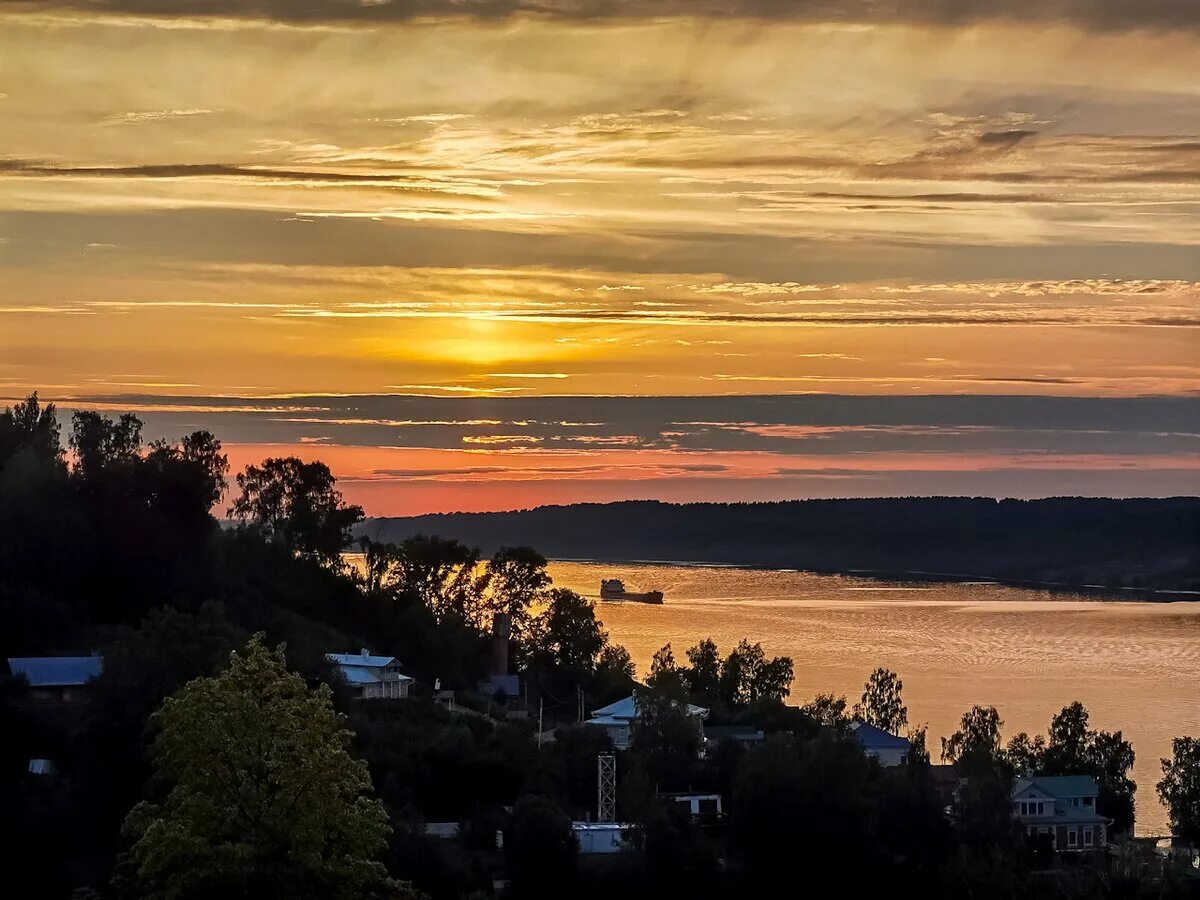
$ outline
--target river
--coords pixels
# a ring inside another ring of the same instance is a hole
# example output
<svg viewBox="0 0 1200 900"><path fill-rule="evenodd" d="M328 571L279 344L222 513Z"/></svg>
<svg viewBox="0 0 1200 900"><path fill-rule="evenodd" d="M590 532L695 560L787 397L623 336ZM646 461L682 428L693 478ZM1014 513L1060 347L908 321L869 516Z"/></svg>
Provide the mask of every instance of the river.
<svg viewBox="0 0 1200 900"><path fill-rule="evenodd" d="M665 605L599 602L596 609L614 641L627 647L644 676L654 651L670 641L677 657L704 637L713 637L724 654L743 637L761 643L769 655L790 655L796 667L790 702L802 703L819 692L835 692L857 700L867 675L878 665L893 669L902 677L910 723L929 725L929 747L936 761L941 737L953 733L963 712L974 704L995 705L1003 718L1005 739L1019 731L1045 732L1052 715L1076 698L1089 709L1093 729L1121 730L1134 747L1138 835L1166 833L1168 820L1153 787L1161 776L1159 758L1169 754L1172 736L1200 735L1200 602L1125 602L981 583L883 582L865 578L817 575L803 572L669 564L620 564L556 561L549 565L555 584L597 599L601 577L621 577L629 590L663 590Z"/></svg>

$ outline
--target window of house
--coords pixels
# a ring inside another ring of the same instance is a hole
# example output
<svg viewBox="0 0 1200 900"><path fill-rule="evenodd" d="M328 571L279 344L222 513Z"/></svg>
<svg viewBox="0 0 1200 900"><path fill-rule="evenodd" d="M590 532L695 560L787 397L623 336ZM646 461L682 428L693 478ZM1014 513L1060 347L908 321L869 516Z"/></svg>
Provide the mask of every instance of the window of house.
<svg viewBox="0 0 1200 900"><path fill-rule="evenodd" d="M1090 827L1084 827L1083 842L1085 847L1091 847L1093 844L1093 829Z"/></svg>
<svg viewBox="0 0 1200 900"><path fill-rule="evenodd" d="M1068 847L1075 847L1078 843L1078 834L1076 828L1072 828L1067 830Z"/></svg>
<svg viewBox="0 0 1200 900"><path fill-rule="evenodd" d="M905 754L901 754L900 757L900 764L904 766L907 762L907 755Z"/></svg>
<svg viewBox="0 0 1200 900"><path fill-rule="evenodd" d="M1094 797L1084 797L1083 802L1084 806L1092 807L1094 803Z"/></svg>
<svg viewBox="0 0 1200 900"><path fill-rule="evenodd" d="M702 815L716 815L718 812L718 800L715 798L703 798L699 800L699 813Z"/></svg>
<svg viewBox="0 0 1200 900"><path fill-rule="evenodd" d="M1039 801L1036 805L1037 809L1036 810L1036 815L1040 816L1044 815L1044 802Z"/></svg>
<svg viewBox="0 0 1200 900"><path fill-rule="evenodd" d="M1022 801L1020 804L1020 815L1028 815L1028 806L1027 802Z"/></svg>

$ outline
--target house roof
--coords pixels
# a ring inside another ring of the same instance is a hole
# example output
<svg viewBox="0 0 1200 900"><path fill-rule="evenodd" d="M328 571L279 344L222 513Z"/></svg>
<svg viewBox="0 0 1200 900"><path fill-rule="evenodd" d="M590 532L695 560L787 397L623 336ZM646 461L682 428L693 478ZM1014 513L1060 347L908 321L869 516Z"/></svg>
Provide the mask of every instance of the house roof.
<svg viewBox="0 0 1200 900"><path fill-rule="evenodd" d="M384 680L370 667L351 665L340 665L339 669L347 682L352 685L359 685L379 683ZM399 675L388 680L413 681L409 676Z"/></svg>
<svg viewBox="0 0 1200 900"><path fill-rule="evenodd" d="M1019 778L1014 782L1012 796L1016 797L1030 789L1036 789L1054 798L1064 798L1097 796L1099 792L1096 780L1090 775L1069 775L1065 776L1036 776Z"/></svg>
<svg viewBox="0 0 1200 900"><path fill-rule="evenodd" d="M392 656L378 656L365 653L353 654L330 653L326 655L329 660L341 666L350 666L374 668L382 668L394 664L398 665L398 660Z"/></svg>
<svg viewBox="0 0 1200 900"><path fill-rule="evenodd" d="M609 705L592 711L592 718L605 718L620 719L626 722L636 718L636 697L632 695ZM708 715L709 709L687 704L688 715L704 717Z"/></svg>
<svg viewBox="0 0 1200 900"><path fill-rule="evenodd" d="M850 724L852 732L866 750L878 750L893 749L906 751L912 747L907 739L897 736L864 722L857 721Z"/></svg>
<svg viewBox="0 0 1200 900"><path fill-rule="evenodd" d="M611 727L627 727L630 723L629 719L610 716L595 716L585 721L584 724Z"/></svg>
<svg viewBox="0 0 1200 900"><path fill-rule="evenodd" d="M85 656L81 657L44 657L8 658L11 673L15 676L23 676L31 687L58 687L77 686L85 684L101 674L103 662L101 656Z"/></svg>

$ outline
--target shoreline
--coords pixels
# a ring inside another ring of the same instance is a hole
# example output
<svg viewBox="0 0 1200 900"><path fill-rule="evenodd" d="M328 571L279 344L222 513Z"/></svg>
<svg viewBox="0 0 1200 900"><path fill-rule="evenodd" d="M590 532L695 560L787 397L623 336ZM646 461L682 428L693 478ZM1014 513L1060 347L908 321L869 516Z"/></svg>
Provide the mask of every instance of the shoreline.
<svg viewBox="0 0 1200 900"><path fill-rule="evenodd" d="M1006 587L1043 590L1055 594L1092 596L1098 601L1118 601L1152 603L1200 602L1200 591L1172 590L1149 588L1117 588L1100 585L1077 585L1061 582L1008 578L977 574L937 572L918 570L821 569L738 562L724 562L693 560L551 557L550 562L667 566L691 568L719 568L784 572L803 572L819 575L869 578L881 581L972 584L992 584Z"/></svg>

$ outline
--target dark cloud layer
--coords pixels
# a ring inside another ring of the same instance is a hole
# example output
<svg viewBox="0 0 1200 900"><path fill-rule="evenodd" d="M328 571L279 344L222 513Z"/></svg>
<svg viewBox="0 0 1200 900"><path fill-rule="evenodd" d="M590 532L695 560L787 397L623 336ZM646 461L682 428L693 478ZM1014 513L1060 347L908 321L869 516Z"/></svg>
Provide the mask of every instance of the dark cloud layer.
<svg viewBox="0 0 1200 900"><path fill-rule="evenodd" d="M389 0L366 2L359 0L33 0L3 0L3 6L20 10L69 10L142 16L247 18L299 23L354 21L367 22L406 21L423 18L464 18L502 20L521 15L571 21L621 20L663 17L741 18L750 20L867 23L909 22L954 25L993 20L1013 20L1037 23L1066 22L1094 29L1168 29L1200 25L1200 5L1190 0Z"/></svg>
<svg viewBox="0 0 1200 900"><path fill-rule="evenodd" d="M138 408L152 437L175 437L197 427L207 427L229 442L290 444L319 433L323 444L451 449L468 447L466 440L505 435L515 438L512 444L488 442L493 449L533 445L544 451L597 449L601 440L619 438L616 449L675 449L693 452L764 451L794 455L891 451L942 452L1035 452L1155 454L1200 452L1200 397L1072 398L1068 397L931 395L912 397L817 395L778 396L446 398L378 395L268 399L115 395L88 399ZM687 471L718 471L704 462Z"/></svg>

